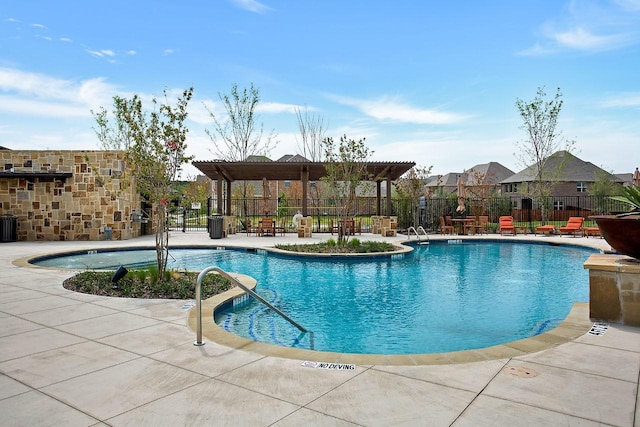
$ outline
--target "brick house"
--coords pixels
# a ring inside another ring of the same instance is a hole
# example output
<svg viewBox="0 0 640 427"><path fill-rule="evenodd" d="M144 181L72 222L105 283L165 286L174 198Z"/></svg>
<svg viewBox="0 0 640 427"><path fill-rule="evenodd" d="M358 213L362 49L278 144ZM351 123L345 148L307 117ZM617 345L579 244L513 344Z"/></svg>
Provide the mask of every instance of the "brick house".
<svg viewBox="0 0 640 427"><path fill-rule="evenodd" d="M623 180L590 162L584 161L566 151L559 151L549 156L544 165L542 176L553 183L551 190L555 210L562 210L570 208L567 204L567 200L571 200L571 196L586 196L593 185L597 180L605 178L623 185ZM503 196L523 196L514 208L521 209L522 198L526 199L529 192L528 187L534 184L537 169L537 165L532 165L500 182Z"/></svg>

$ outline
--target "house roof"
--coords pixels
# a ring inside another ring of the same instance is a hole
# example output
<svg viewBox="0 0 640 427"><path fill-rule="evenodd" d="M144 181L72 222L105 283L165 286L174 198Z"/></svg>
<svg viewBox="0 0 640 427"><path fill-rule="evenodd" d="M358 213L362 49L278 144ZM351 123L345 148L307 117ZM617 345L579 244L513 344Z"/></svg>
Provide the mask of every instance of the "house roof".
<svg viewBox="0 0 640 427"><path fill-rule="evenodd" d="M466 174L463 172L451 172L444 175L440 175L432 176L427 179L426 187L456 187L457 183L458 177L462 177L462 179L466 181Z"/></svg>
<svg viewBox="0 0 640 427"><path fill-rule="evenodd" d="M302 172L308 172L308 180L317 181L326 175L326 163L322 162L298 161L253 161L231 162L219 160L212 161L193 161L192 164L212 180L223 179L231 181L242 181L261 180L265 177L269 180L301 180ZM367 173L373 181L387 179L396 180L415 165L415 162L366 162Z"/></svg>
<svg viewBox="0 0 640 427"><path fill-rule="evenodd" d="M558 151L547 158L543 166L543 173L548 172L547 176L554 176L554 180L562 182L595 182L600 174L608 174L616 182L622 183L622 180L597 166L589 162L584 161L573 155L567 151ZM537 165L532 165L517 173L501 181L501 184L532 182L537 174ZM559 171L556 177L554 171Z"/></svg>
<svg viewBox="0 0 640 427"><path fill-rule="evenodd" d="M309 162L309 160L305 158L305 157L298 154L293 155L289 154L286 154L276 161L281 162Z"/></svg>
<svg viewBox="0 0 640 427"><path fill-rule="evenodd" d="M614 175L617 178L626 185L631 185L633 178L633 173L619 173Z"/></svg>
<svg viewBox="0 0 640 427"><path fill-rule="evenodd" d="M469 186L476 185L495 185L514 174L514 172L497 162L488 162L490 163L479 164L474 166L466 171L466 178L465 185Z"/></svg>

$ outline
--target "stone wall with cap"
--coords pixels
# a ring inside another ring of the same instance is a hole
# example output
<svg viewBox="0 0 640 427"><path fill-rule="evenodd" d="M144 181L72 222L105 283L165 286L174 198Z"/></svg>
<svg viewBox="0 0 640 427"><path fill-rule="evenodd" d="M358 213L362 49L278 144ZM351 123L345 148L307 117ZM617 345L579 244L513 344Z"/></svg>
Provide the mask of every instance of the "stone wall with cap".
<svg viewBox="0 0 640 427"><path fill-rule="evenodd" d="M132 222L131 211L140 209L140 198L126 168L125 153L121 151L13 150L0 150L0 215L17 216L17 241L105 240L105 227L110 227L112 240L129 239L140 235L141 224Z"/></svg>

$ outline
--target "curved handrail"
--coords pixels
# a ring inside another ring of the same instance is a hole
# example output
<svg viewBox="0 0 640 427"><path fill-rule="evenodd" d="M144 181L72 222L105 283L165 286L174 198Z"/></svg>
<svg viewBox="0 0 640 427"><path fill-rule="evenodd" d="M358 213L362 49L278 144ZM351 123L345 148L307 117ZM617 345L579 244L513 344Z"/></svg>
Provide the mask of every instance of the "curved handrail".
<svg viewBox="0 0 640 427"><path fill-rule="evenodd" d="M426 236L427 243L428 241L429 243L429 238L427 233L423 227L419 225L417 229L412 226L410 226L407 231L407 236L409 241L411 238L411 231L413 231L417 237L418 241L418 243L421 243L421 240L420 236L422 235ZM422 234L419 233L422 232Z"/></svg>
<svg viewBox="0 0 640 427"><path fill-rule="evenodd" d="M232 283L263 304L274 311L302 332L311 332L296 322L280 310L267 301L259 295L223 270L214 266L206 268L200 272L197 278L195 296L196 300L197 322L197 339L194 345L199 346L205 345L202 339L202 326L201 303L201 282L205 275L212 271L216 271Z"/></svg>

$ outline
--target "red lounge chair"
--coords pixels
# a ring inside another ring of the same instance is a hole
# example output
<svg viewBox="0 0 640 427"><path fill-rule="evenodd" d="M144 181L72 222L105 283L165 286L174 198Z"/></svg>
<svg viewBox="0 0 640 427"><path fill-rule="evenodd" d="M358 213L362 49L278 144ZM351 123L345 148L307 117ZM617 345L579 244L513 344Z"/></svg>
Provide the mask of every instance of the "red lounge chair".
<svg viewBox="0 0 640 427"><path fill-rule="evenodd" d="M586 227L588 228L584 228L584 235L587 237L592 236L596 237L594 236L602 237L601 234L599 227Z"/></svg>
<svg viewBox="0 0 640 427"><path fill-rule="evenodd" d="M501 216L499 219L499 231L500 235L502 235L506 232L510 232L514 235L516 234L516 230L513 221L513 217L511 216Z"/></svg>
<svg viewBox="0 0 640 427"><path fill-rule="evenodd" d="M559 228L560 233L561 237L564 234L571 234L575 237L578 232L581 236L583 232L583 227L582 227L584 219L581 217L570 217L568 221L566 226Z"/></svg>
<svg viewBox="0 0 640 427"><path fill-rule="evenodd" d="M535 228L534 235L537 235L538 232L549 235L550 234L555 233L556 229L557 228L553 225L543 225Z"/></svg>

